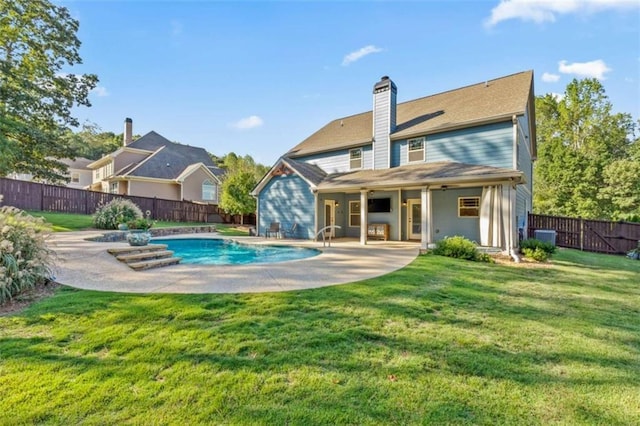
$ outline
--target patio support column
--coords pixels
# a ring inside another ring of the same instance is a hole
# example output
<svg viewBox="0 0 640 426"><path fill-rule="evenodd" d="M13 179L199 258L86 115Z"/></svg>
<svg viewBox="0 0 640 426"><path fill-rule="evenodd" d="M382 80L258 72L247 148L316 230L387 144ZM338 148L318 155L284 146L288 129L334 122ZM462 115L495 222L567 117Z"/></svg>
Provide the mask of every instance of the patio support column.
<svg viewBox="0 0 640 426"><path fill-rule="evenodd" d="M431 190L427 187L423 187L421 193L421 250L427 250L429 246L432 242L431 227L432 219L432 208L431 210L432 200L431 202L432 197Z"/></svg>
<svg viewBox="0 0 640 426"><path fill-rule="evenodd" d="M318 235L317 234L319 230L318 227L318 208L319 210L318 201L318 195L317 191L313 191L314 201L314 232L313 230L314 238L313 236L314 241L318 241L317 240Z"/></svg>
<svg viewBox="0 0 640 426"><path fill-rule="evenodd" d="M360 216L361 220L360 227L360 245L366 245L367 241L367 226L368 222L367 213L367 190L360 190Z"/></svg>
<svg viewBox="0 0 640 426"><path fill-rule="evenodd" d="M516 192L510 183L502 185L502 218L505 242L504 240L504 248L508 254L513 254L515 245L514 242L516 221L515 218L515 208L514 210Z"/></svg>

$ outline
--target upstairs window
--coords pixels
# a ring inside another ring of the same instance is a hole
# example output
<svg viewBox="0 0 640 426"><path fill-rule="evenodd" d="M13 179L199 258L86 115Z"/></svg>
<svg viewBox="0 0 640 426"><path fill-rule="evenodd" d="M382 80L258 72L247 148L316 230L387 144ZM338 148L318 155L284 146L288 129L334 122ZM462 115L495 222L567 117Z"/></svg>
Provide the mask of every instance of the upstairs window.
<svg viewBox="0 0 640 426"><path fill-rule="evenodd" d="M468 217L470 218L479 217L480 197L458 197L458 217Z"/></svg>
<svg viewBox="0 0 640 426"><path fill-rule="evenodd" d="M350 161L350 170L361 169L362 167L362 151L361 147L356 149L352 149L349 151Z"/></svg>
<svg viewBox="0 0 640 426"><path fill-rule="evenodd" d="M216 202L218 201L217 196L217 185L213 183L209 180L205 180L202 185L202 200L207 201L212 201Z"/></svg>
<svg viewBox="0 0 640 426"><path fill-rule="evenodd" d="M79 183L80 179L80 176L78 172L72 172L70 177L71 177L70 181L73 183Z"/></svg>
<svg viewBox="0 0 640 426"><path fill-rule="evenodd" d="M425 162L425 142L424 138L417 138L413 139L408 139L408 162Z"/></svg>
<svg viewBox="0 0 640 426"><path fill-rule="evenodd" d="M118 194L118 192L119 186L117 181L115 182L111 182L110 185L110 193L114 194Z"/></svg>

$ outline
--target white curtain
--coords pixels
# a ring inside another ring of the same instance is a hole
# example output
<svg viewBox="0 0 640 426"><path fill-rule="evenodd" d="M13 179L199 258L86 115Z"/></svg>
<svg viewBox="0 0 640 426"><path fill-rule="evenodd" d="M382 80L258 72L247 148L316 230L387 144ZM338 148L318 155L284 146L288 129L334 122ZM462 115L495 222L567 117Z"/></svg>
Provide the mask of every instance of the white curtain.
<svg viewBox="0 0 640 426"><path fill-rule="evenodd" d="M489 247L501 247L502 243L501 239L502 233L502 186L485 186L483 189L480 207L480 229L481 245Z"/></svg>

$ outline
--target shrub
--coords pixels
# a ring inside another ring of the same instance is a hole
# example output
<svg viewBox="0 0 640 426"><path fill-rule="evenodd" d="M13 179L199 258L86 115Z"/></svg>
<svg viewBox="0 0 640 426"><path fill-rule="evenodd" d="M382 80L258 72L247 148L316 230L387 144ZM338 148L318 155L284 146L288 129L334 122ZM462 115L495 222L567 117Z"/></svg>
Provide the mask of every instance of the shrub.
<svg viewBox="0 0 640 426"><path fill-rule="evenodd" d="M134 203L128 200L119 198L111 201L98 209L93 217L94 225L100 229L116 229L119 223L126 223L143 217L141 209Z"/></svg>
<svg viewBox="0 0 640 426"><path fill-rule="evenodd" d="M544 262L549 259L551 255L546 251L540 247L534 248L522 248L521 251L526 258L532 259L538 262Z"/></svg>
<svg viewBox="0 0 640 426"><path fill-rule="evenodd" d="M433 251L434 254L450 257L475 261L489 262L493 261L491 257L484 253L480 253L477 249L475 243L461 236L455 236L451 237L446 237L436 243L436 247Z"/></svg>
<svg viewBox="0 0 640 426"><path fill-rule="evenodd" d="M146 230L150 229L153 225L154 221L151 220L146 218L139 218L131 221L127 222L127 225L129 229L139 229Z"/></svg>
<svg viewBox="0 0 640 426"><path fill-rule="evenodd" d="M534 251L539 248L545 252L550 256L557 251L557 247L551 243L542 241L537 239L527 239L520 242L521 253L524 253L524 249L530 249Z"/></svg>
<svg viewBox="0 0 640 426"><path fill-rule="evenodd" d="M51 275L52 253L46 246L45 241L51 229L45 223L43 218L34 218L16 207L5 206L0 208L0 304L11 298L26 289L34 286L47 280Z"/></svg>

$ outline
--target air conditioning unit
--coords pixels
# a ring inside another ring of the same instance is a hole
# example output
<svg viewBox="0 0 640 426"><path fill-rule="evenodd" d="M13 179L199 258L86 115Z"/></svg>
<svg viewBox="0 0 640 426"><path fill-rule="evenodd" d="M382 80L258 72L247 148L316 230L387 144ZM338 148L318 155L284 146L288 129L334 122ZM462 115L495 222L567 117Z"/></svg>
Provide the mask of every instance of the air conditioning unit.
<svg viewBox="0 0 640 426"><path fill-rule="evenodd" d="M541 241L553 244L555 247L556 243L556 231L554 230L535 230L534 233L534 238Z"/></svg>

